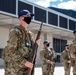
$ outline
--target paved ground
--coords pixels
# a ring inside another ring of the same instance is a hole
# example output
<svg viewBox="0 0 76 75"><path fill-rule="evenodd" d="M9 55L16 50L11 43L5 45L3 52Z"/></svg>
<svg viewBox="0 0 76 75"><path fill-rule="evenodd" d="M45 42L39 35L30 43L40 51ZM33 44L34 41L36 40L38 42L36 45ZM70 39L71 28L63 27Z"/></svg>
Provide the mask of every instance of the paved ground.
<svg viewBox="0 0 76 75"><path fill-rule="evenodd" d="M64 75L64 73L63 66L58 66L54 68L56 69L55 70L54 75ZM35 70L35 75L42 75L41 67L36 67ZM4 69L2 68L0 68L0 75L4 75ZM72 72L72 67L71 69L71 74L69 75L73 75Z"/></svg>

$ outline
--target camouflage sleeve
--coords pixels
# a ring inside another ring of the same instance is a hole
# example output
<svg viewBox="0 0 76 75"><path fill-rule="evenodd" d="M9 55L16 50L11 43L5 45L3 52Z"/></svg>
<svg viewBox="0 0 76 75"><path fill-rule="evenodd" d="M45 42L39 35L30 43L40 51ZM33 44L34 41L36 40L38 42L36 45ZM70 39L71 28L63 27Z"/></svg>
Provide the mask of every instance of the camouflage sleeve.
<svg viewBox="0 0 76 75"><path fill-rule="evenodd" d="M65 59L65 53L63 51L61 54L60 61L63 63L67 63L68 61L66 57Z"/></svg>
<svg viewBox="0 0 76 75"><path fill-rule="evenodd" d="M12 57L14 61L13 60L14 64L15 64L19 66L20 67L25 67L24 64L25 64L27 60L24 56L20 55L22 54L17 52L13 54L12 53ZM19 49L22 50L23 52L23 49ZM26 53L26 52L25 51L25 53ZM18 53L18 54L17 55L17 53Z"/></svg>
<svg viewBox="0 0 76 75"><path fill-rule="evenodd" d="M75 43L72 43L69 48L69 50L70 58L75 59L76 59L76 47Z"/></svg>
<svg viewBox="0 0 76 75"><path fill-rule="evenodd" d="M25 69L25 65L24 64L29 60L27 60L29 56L29 52L28 48L24 46L24 47L19 48L18 51L17 51L13 54L12 55L13 62L20 67L24 67Z"/></svg>
<svg viewBox="0 0 76 75"><path fill-rule="evenodd" d="M18 36L17 36L19 32L18 31L17 29L12 29L9 34L9 38L8 45L9 49L12 49L15 48L13 49L17 48Z"/></svg>
<svg viewBox="0 0 76 75"><path fill-rule="evenodd" d="M46 63L47 61L47 60L44 56L44 51L42 51L44 50L40 51L40 58L42 63Z"/></svg>

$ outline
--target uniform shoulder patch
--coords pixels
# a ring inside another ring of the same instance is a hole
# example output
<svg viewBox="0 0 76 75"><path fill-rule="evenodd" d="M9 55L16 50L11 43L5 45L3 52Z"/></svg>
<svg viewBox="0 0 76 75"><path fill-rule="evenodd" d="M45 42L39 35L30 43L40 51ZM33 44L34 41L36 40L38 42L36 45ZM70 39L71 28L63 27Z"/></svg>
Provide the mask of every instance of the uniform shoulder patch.
<svg viewBox="0 0 76 75"><path fill-rule="evenodd" d="M33 41L34 39L34 35L31 31L27 30L28 35L30 36Z"/></svg>
<svg viewBox="0 0 76 75"><path fill-rule="evenodd" d="M13 30L12 28L10 32L19 33L21 34L21 32L18 28L14 28Z"/></svg>
<svg viewBox="0 0 76 75"><path fill-rule="evenodd" d="M31 31L27 31L27 33L29 33L32 37L33 33Z"/></svg>

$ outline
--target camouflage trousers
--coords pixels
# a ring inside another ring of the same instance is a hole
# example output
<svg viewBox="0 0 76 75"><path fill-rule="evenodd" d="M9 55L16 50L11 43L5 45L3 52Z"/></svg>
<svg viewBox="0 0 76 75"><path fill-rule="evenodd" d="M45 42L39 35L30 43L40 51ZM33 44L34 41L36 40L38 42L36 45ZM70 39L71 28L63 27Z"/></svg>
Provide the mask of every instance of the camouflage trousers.
<svg viewBox="0 0 76 75"><path fill-rule="evenodd" d="M51 65L45 64L46 65L42 65L42 75L54 75L54 71L55 65Z"/></svg>
<svg viewBox="0 0 76 75"><path fill-rule="evenodd" d="M4 68L5 72L4 75L27 75L27 69L23 68L21 68L15 65L14 67L14 64L10 63L5 63L4 66L5 64Z"/></svg>
<svg viewBox="0 0 76 75"><path fill-rule="evenodd" d="M27 71L20 71L16 72L17 70L13 68L11 69L7 69L7 71L5 71L5 75L27 75Z"/></svg>
<svg viewBox="0 0 76 75"><path fill-rule="evenodd" d="M4 64L5 66L4 71L5 69L5 74L3 75L27 75L28 71L28 68L24 68L26 67L22 68L18 66L20 65L10 63L6 63ZM33 75L34 75L34 68L32 74Z"/></svg>
<svg viewBox="0 0 76 75"><path fill-rule="evenodd" d="M64 67L65 74L63 75L70 75L70 73L71 65L69 64L65 64Z"/></svg>
<svg viewBox="0 0 76 75"><path fill-rule="evenodd" d="M17 72L15 71L17 70L13 69L12 68L11 75L28 75L28 70L23 70L25 71L22 70ZM31 74L34 75L34 72Z"/></svg>

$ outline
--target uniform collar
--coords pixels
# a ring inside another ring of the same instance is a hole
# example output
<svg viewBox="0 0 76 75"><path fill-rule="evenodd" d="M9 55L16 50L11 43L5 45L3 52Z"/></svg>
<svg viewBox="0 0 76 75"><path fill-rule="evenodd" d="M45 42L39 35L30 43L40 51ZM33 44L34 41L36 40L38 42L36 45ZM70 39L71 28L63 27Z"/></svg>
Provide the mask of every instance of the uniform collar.
<svg viewBox="0 0 76 75"><path fill-rule="evenodd" d="M27 32L28 31L27 27L26 30L21 24L20 27Z"/></svg>
<svg viewBox="0 0 76 75"><path fill-rule="evenodd" d="M47 48L44 47L44 48L46 51L50 51L50 48L49 47Z"/></svg>

